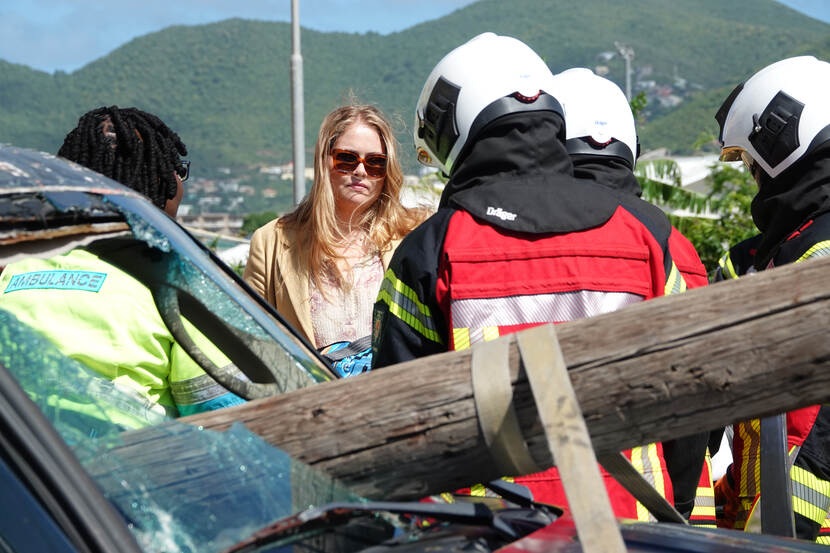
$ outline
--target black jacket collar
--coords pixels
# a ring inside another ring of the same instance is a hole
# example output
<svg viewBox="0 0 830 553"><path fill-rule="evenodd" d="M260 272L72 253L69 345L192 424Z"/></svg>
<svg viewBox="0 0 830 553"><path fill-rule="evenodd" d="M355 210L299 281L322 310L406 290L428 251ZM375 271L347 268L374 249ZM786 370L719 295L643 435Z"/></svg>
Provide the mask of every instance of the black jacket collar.
<svg viewBox="0 0 830 553"><path fill-rule="evenodd" d="M830 211L830 141L818 148L815 152L801 160L774 179L762 174L759 184L759 190L751 205L752 217L762 236L755 255L754 264L757 270L764 269L775 255L779 247L791 234L805 223L822 213Z"/></svg>
<svg viewBox="0 0 830 553"><path fill-rule="evenodd" d="M614 157L578 154L571 157L573 163L575 178L593 180L610 188L641 197L642 189L639 182L629 167L622 161Z"/></svg>
<svg viewBox="0 0 830 553"><path fill-rule="evenodd" d="M578 231L598 226L609 220L620 203L602 185L592 180L579 180L574 177L572 164L564 145L564 123L557 114L535 112L511 114L500 118L486 126L468 147L463 157L457 161L452 175L441 197L440 207L449 206L463 209L494 226L509 230L538 234L545 233Z"/></svg>

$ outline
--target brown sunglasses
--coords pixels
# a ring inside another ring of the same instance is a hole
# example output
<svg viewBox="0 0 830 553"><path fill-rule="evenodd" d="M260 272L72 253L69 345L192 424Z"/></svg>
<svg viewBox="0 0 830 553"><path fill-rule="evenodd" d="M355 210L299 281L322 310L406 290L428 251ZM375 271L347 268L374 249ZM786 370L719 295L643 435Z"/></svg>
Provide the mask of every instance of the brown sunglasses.
<svg viewBox="0 0 830 553"><path fill-rule="evenodd" d="M339 149L331 149L334 169L341 173L350 173L356 170L358 165L362 163L367 175L374 178L380 178L386 176L387 158L386 154L369 154L365 158L361 157L354 151Z"/></svg>

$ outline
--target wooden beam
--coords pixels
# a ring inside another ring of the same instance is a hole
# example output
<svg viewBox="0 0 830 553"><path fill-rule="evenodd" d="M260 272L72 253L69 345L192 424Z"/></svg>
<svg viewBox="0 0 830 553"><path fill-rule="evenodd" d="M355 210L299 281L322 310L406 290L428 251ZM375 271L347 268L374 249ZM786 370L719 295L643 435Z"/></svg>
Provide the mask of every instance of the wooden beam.
<svg viewBox="0 0 830 553"><path fill-rule="evenodd" d="M625 308L615 313L556 326L557 334L596 451L617 451L637 445L686 435L746 419L822 402L830 397L830 287L830 258L781 268ZM180 419L207 428L222 429L238 420L274 445L336 477L367 497L394 499L415 498L499 477L478 429L470 376L470 350L441 354L236 407ZM519 421L534 457L548 467L551 461L516 348L515 336L504 337L510 344L509 360Z"/></svg>

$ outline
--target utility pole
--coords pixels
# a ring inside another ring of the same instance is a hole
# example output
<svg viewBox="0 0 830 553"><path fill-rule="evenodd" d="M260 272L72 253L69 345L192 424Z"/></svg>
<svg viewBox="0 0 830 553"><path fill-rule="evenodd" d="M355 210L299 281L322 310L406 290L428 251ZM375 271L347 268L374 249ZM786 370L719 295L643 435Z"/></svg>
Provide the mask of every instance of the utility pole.
<svg viewBox="0 0 830 553"><path fill-rule="evenodd" d="M299 0L291 0L292 38L291 73L292 85L291 94L293 146L293 161L294 173L293 196L294 205L298 204L305 195L305 162L304 127L303 73L300 45Z"/></svg>
<svg viewBox="0 0 830 553"><path fill-rule="evenodd" d="M627 100L630 102L632 97L631 92L631 61L634 57L634 51L632 47L623 44L615 40L615 46L620 54L625 60L625 72L626 86L625 91Z"/></svg>

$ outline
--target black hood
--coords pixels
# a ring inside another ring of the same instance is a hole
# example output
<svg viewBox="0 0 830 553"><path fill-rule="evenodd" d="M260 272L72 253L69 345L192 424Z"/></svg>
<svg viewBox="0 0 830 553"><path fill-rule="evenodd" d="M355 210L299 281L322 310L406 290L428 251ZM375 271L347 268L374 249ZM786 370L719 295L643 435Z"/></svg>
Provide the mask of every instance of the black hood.
<svg viewBox="0 0 830 553"><path fill-rule="evenodd" d="M796 230L809 220L824 212L830 211L830 141L773 179L762 172L759 181L759 190L752 202L751 209L753 220L762 234L754 259L754 267L759 270L765 268L776 253L780 245Z"/></svg>
<svg viewBox="0 0 830 553"><path fill-rule="evenodd" d="M571 156L574 169L574 176L580 179L591 180L619 191L641 197L642 189L638 180L625 162L615 157L584 154L576 154Z"/></svg>
<svg viewBox="0 0 830 553"><path fill-rule="evenodd" d="M591 180L579 180L574 177L572 163L564 145L564 122L560 116L551 112L512 113L497 119L482 130L460 157L441 197L440 207L450 206L463 209L494 226L504 229L535 234L578 231L599 226L609 219L620 204L602 185Z"/></svg>

